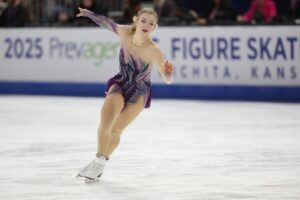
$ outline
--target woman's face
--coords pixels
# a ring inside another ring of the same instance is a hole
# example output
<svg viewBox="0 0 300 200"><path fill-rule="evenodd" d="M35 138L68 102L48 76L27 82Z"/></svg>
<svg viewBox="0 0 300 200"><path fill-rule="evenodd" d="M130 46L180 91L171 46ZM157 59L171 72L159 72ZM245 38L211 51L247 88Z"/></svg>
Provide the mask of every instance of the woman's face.
<svg viewBox="0 0 300 200"><path fill-rule="evenodd" d="M152 14L146 13L142 13L138 18L138 20L136 24L136 31L139 33L146 34L150 34L155 29L157 22L156 17Z"/></svg>

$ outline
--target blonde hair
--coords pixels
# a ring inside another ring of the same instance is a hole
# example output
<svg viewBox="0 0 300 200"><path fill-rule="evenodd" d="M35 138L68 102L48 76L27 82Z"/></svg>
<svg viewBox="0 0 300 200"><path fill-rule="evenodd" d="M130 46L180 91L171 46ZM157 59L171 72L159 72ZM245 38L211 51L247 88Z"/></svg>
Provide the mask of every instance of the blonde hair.
<svg viewBox="0 0 300 200"><path fill-rule="evenodd" d="M158 16L157 14L153 9L149 8L144 8L140 10L139 10L137 14L133 17L133 22L130 27L129 31L132 36L135 33L136 29L136 24L138 21L140 16L145 13L150 14L155 16L156 20L156 28L158 25L157 26L158 20Z"/></svg>

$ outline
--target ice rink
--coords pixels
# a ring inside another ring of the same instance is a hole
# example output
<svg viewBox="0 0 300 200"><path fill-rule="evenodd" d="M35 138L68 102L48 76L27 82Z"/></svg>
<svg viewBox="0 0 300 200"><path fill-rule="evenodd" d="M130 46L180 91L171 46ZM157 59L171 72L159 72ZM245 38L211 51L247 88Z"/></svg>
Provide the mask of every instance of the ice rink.
<svg viewBox="0 0 300 200"><path fill-rule="evenodd" d="M100 181L96 183L86 185L82 180L75 179L78 169L90 162L94 157L96 146L96 131L99 119L99 113L103 100L102 98L55 97L37 96L0 96L0 178L0 200L7 200L142 200L227 200L231 199L276 200L300 200L300 104L240 102L163 100L153 100L151 108L143 111L136 121L124 132L120 146L113 154Z"/></svg>

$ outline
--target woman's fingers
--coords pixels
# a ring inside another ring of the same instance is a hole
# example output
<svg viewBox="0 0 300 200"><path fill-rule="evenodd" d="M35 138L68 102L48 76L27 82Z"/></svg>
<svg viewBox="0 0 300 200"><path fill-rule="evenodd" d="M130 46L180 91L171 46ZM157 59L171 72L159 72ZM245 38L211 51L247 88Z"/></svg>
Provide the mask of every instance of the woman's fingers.
<svg viewBox="0 0 300 200"><path fill-rule="evenodd" d="M83 10L83 9L79 7L78 6L79 12L76 16L76 17L80 17L83 16L83 12L82 14Z"/></svg>
<svg viewBox="0 0 300 200"><path fill-rule="evenodd" d="M167 62L165 66L165 73L170 74L173 72L173 68L172 63L168 62Z"/></svg>

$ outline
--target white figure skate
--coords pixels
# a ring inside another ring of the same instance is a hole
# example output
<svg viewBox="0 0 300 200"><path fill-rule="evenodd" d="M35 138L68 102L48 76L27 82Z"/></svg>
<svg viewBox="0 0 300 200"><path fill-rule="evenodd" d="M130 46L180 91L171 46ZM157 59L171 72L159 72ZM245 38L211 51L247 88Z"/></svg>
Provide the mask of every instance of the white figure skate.
<svg viewBox="0 0 300 200"><path fill-rule="evenodd" d="M77 176L77 178L80 177L85 178L85 183L97 182L103 173L104 169L105 166L107 161L105 157L103 156L99 156L101 157L96 157L91 163L84 167L80 170Z"/></svg>

